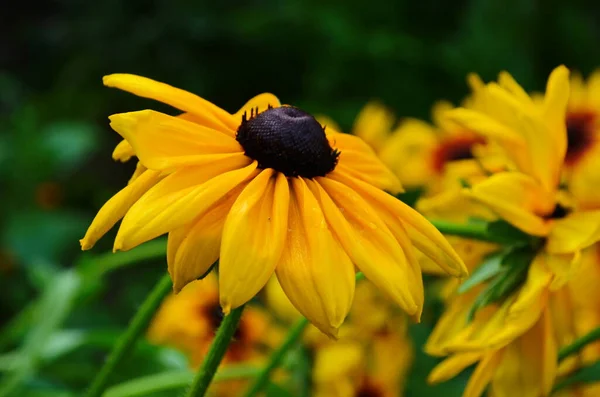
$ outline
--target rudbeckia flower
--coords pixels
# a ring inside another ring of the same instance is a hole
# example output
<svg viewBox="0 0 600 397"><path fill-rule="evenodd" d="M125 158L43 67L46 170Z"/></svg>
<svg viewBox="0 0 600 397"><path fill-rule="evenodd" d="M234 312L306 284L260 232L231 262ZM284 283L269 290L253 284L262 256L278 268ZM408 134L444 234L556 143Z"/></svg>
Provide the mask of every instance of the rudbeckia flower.
<svg viewBox="0 0 600 397"><path fill-rule="evenodd" d="M415 248L432 258L449 273L458 276L466 274L464 264L439 232L417 212L383 191L399 192L402 185L359 138L327 130L309 114L293 106L281 105L275 96L265 93L252 99L239 111L232 114L191 93L138 76L118 74L104 77L104 84L163 102L185 112L176 117L149 110L119 114L110 117L111 127L127 141L118 149L126 155L136 154L142 169L130 184L104 205L81 242L83 249L88 249L123 216L114 246L114 250L128 250L168 232L167 262L176 292L192 281L205 275L219 258L219 287L220 303L225 314L249 301L275 273L286 294L297 309L326 334L334 336L349 310L353 298L355 267L391 297L411 316L419 317L423 302L421 272L414 254Z"/></svg>

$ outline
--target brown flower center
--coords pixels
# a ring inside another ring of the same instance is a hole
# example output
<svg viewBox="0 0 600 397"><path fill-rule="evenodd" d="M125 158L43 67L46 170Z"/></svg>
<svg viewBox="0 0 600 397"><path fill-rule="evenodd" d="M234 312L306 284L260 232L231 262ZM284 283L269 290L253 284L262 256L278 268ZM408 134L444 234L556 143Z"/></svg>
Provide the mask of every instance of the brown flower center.
<svg viewBox="0 0 600 397"><path fill-rule="evenodd" d="M261 113L251 111L249 119L245 113L237 132L236 139L244 149L246 155L258 161L259 168L272 168L289 176L298 176L309 178L324 176L333 170L337 164L339 153L336 149L332 149L326 137L324 129L313 116L295 107L286 106L277 108L271 108Z"/></svg>
<svg viewBox="0 0 600 397"><path fill-rule="evenodd" d="M571 112L567 114L566 122L567 126L567 139L568 143L565 161L566 165L573 165L579 161L595 141L594 135L597 116L594 112L587 112Z"/></svg>
<svg viewBox="0 0 600 397"><path fill-rule="evenodd" d="M445 139L439 144L434 153L433 160L433 166L436 171L442 173L446 164L449 162L460 160L473 159L474 155L472 150L475 144L482 144L485 142L484 138L470 134L463 134Z"/></svg>

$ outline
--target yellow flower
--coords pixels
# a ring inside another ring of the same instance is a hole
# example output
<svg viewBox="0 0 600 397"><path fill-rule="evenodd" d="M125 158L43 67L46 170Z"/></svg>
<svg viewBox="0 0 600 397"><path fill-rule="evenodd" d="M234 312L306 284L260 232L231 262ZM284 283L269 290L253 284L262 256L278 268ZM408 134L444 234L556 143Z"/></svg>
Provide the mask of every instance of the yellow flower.
<svg viewBox="0 0 600 397"><path fill-rule="evenodd" d="M211 273L202 280L198 280L190 283L177 295L173 294L165 299L155 316L148 331L148 339L155 344L171 346L185 353L189 358L191 367L195 368L202 362L211 344L216 331L224 317L219 304L218 283L216 276ZM255 306L250 306L244 312L238 328L224 358L223 363L254 361L262 359L265 355L265 346L275 344L279 338L279 334L264 311Z"/></svg>
<svg viewBox="0 0 600 397"><path fill-rule="evenodd" d="M114 246L114 250L127 250L165 233L169 234L167 260L176 291L207 273L218 258L220 303L225 313L247 302L262 288L274 272L293 305L324 333L334 336L349 310L353 298L355 266L411 315L418 319L423 305L423 289L420 270L413 249L418 249L431 258L449 273L458 276L466 274L464 264L439 232L418 213L382 190L398 193L402 188L397 179L359 138L325 130L312 116L293 106L281 106L275 95L263 94L252 99L235 114L231 114L199 97L171 86L134 75L117 74L104 77L104 84L169 104L185 113L177 118L149 110L112 115L110 126L126 139L114 156L123 160L135 153L142 167L131 183L107 202L97 215L81 243L87 250L123 216Z"/></svg>

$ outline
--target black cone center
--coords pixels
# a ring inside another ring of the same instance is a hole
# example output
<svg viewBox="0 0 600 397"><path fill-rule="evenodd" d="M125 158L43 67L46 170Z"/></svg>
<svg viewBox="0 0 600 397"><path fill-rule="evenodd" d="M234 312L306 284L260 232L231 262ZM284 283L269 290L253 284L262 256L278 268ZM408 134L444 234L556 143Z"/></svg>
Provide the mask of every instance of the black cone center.
<svg viewBox="0 0 600 397"><path fill-rule="evenodd" d="M257 115L251 114L249 120L245 114L238 129L236 139L243 147L246 155L256 160L261 168L272 168L289 176L298 176L309 178L326 175L334 169L338 160L339 152L331 147L326 137L324 129L313 116L297 108L287 106L276 108L271 108Z"/></svg>

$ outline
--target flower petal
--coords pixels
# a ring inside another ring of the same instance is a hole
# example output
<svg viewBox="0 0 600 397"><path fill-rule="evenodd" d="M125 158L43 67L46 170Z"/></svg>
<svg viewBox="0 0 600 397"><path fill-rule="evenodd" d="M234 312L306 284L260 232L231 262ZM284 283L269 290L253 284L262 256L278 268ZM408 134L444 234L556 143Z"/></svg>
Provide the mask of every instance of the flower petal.
<svg viewBox="0 0 600 397"><path fill-rule="evenodd" d="M569 70L564 66L559 66L553 70L548 79L546 91L544 98L543 112L542 116L549 130L549 140L555 144L555 161L561 164L564 158L567 148L566 113L570 95Z"/></svg>
<svg viewBox="0 0 600 397"><path fill-rule="evenodd" d="M252 98L237 111L233 116L239 125L241 124L242 120L242 116L246 113L249 118L252 111L262 112L266 110L270 107L276 108L281 106L279 99L274 95L270 93L262 93Z"/></svg>
<svg viewBox="0 0 600 397"><path fill-rule="evenodd" d="M219 274L220 302L225 314L250 300L262 289L273 274L284 247L287 230L289 202L289 186L285 175L272 169L265 169L247 185L238 197L228 214L224 226L220 257Z"/></svg>
<svg viewBox="0 0 600 397"><path fill-rule="evenodd" d="M386 224L391 231L405 229L415 247L451 275L461 277L466 276L468 272L464 263L441 233L428 221L421 215L413 209L394 197L362 181L334 171L327 176L338 181L353 189L367 201Z"/></svg>
<svg viewBox="0 0 600 397"><path fill-rule="evenodd" d="M239 124L236 121L233 116L222 109L200 97L184 90L140 76L129 74L112 74L103 77L103 83L105 86L117 88L134 94L141 97L153 99L169 105L181 110L195 115L197 120L203 125L226 133L233 137Z"/></svg>
<svg viewBox="0 0 600 397"><path fill-rule="evenodd" d="M145 171L131 183L116 194L103 205L89 227L84 237L80 241L82 250L90 250L98 240L120 220L137 200L153 186L159 182L161 177L160 173L155 171Z"/></svg>
<svg viewBox="0 0 600 397"><path fill-rule="evenodd" d="M469 196L486 205L506 221L529 234L537 236L543 236L549 234L550 226L540 215L551 213L554 208L554 201L551 194L542 189L540 185L532 178L525 174L514 172L504 172L495 174L466 191Z"/></svg>
<svg viewBox="0 0 600 397"><path fill-rule="evenodd" d="M376 101L371 101L364 106L356 117L352 131L354 135L359 137L376 150L383 148L395 122L395 118L392 112L382 104Z"/></svg>
<svg viewBox="0 0 600 397"><path fill-rule="evenodd" d="M381 189L387 190L395 194L402 192L403 188L399 180L387 166L383 164L370 147L358 137L347 134L339 133L329 133L327 136L330 142L331 146L339 150L340 154L336 168L337 172L344 172L356 178L360 179Z"/></svg>
<svg viewBox="0 0 600 397"><path fill-rule="evenodd" d="M124 139L116 146L112 154L112 158L121 162L127 162L131 157L135 156L135 152L133 148L128 141Z"/></svg>
<svg viewBox="0 0 600 397"><path fill-rule="evenodd" d="M600 210L594 211L586 211L572 212L564 218L553 221L553 226L548 237L546 248L548 252L559 254L572 253L590 246L600 240Z"/></svg>
<svg viewBox="0 0 600 397"><path fill-rule="evenodd" d="M480 360L483 355L483 352L468 352L464 353L458 353L454 354L437 365L430 373L427 379L427 383L434 384L444 382L456 376L466 368Z"/></svg>
<svg viewBox="0 0 600 397"><path fill-rule="evenodd" d="M147 168L158 170L169 170L179 167L203 164L215 158L236 157L243 153L242 147L232 138L214 130L186 120L150 110L144 110L135 112L116 114L109 117L111 121L111 127L129 142L140 160ZM248 159L248 163L252 160Z"/></svg>
<svg viewBox="0 0 600 397"><path fill-rule="evenodd" d="M256 161L242 169L236 169L238 164L232 164L228 161L219 161L199 168L183 169L168 176L142 196L130 210L124 218L115 241L114 250L128 250L144 242L188 224L209 209L220 199L240 184L256 175Z"/></svg>
<svg viewBox="0 0 600 397"><path fill-rule="evenodd" d="M190 228L184 231L184 235L176 249L176 253L172 259L173 263L170 271L175 292L179 291L188 283L207 274L211 267L219 258L224 224L227 216L234 203L247 183L242 183L217 202L213 207L199 217ZM171 238L172 231L168 237Z"/></svg>
<svg viewBox="0 0 600 397"><path fill-rule="evenodd" d="M424 294L420 268L410 244L406 253L396 239L366 201L348 187L338 182L325 178L317 178L317 183L307 181L308 185L319 202L328 223L334 234L354 264L364 273L367 278L387 294L410 315L419 318L422 309Z"/></svg>
<svg viewBox="0 0 600 397"><path fill-rule="evenodd" d="M330 232L319 204L306 185L302 178L292 178L288 229L286 246L276 270L277 277L284 291L294 306L320 330L331 337L336 337L338 330L349 311L353 299L355 283L355 271L351 261Z"/></svg>
<svg viewBox="0 0 600 397"><path fill-rule="evenodd" d="M491 380L496 370L502 359L503 351L488 352L482 359L471 376L462 397L480 397Z"/></svg>

